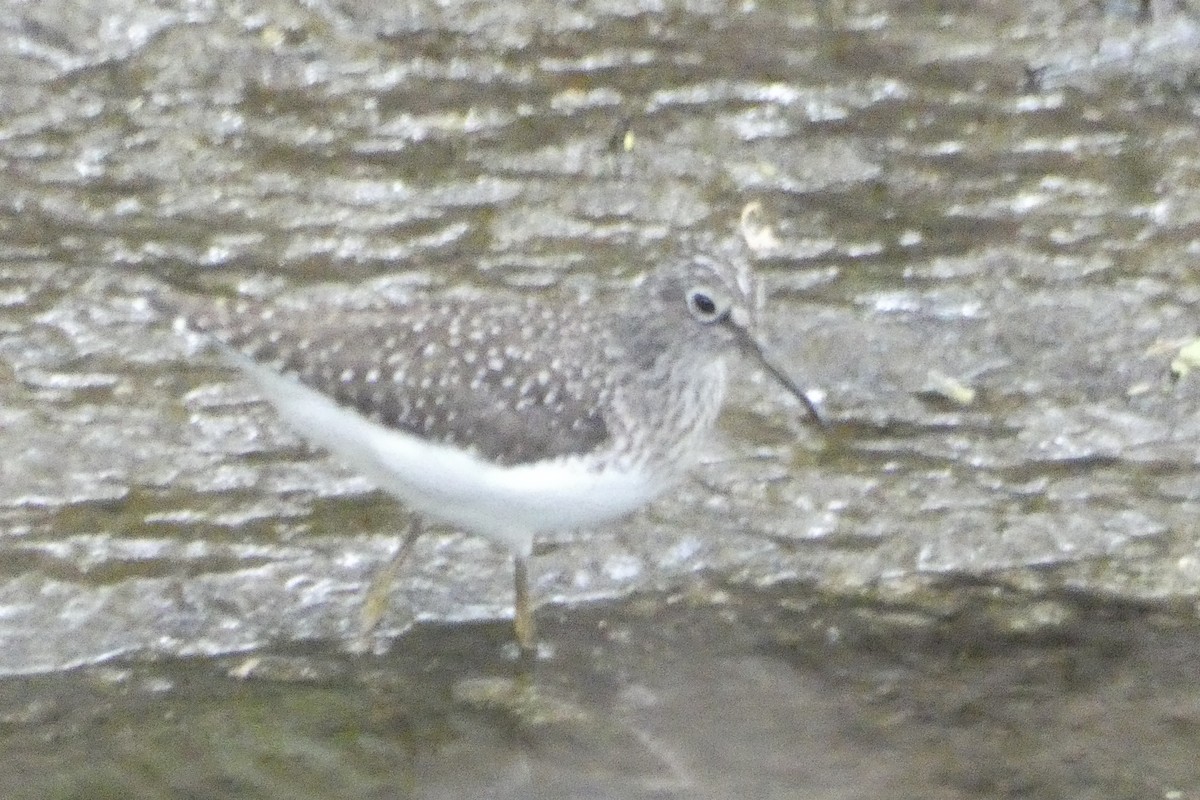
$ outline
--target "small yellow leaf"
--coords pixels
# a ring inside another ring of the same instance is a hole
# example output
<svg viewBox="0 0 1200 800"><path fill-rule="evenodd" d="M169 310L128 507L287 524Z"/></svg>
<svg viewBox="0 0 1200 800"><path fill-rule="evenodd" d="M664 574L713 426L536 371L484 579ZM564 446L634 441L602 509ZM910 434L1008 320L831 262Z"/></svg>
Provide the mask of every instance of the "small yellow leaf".
<svg viewBox="0 0 1200 800"><path fill-rule="evenodd" d="M1200 339L1196 339L1182 346L1170 364L1170 372L1174 380L1180 380L1195 368L1200 367Z"/></svg>

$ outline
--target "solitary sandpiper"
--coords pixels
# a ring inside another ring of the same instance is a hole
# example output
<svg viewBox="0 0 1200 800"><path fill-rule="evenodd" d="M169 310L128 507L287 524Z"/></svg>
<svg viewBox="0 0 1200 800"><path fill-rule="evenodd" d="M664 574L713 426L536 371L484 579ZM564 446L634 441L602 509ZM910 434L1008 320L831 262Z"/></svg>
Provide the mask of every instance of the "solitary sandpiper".
<svg viewBox="0 0 1200 800"><path fill-rule="evenodd" d="M340 457L423 518L486 537L510 549L515 565L515 636L523 652L535 651L536 639L526 566L538 533L595 525L627 514L649 503L684 474L716 419L726 388L725 356L738 352L752 356L819 419L815 403L766 356L753 328L760 295L749 266L736 257L692 256L662 266L646 275L619 309L583 299L553 305L531 297L503 299L453 295L402 300L381 297L349 307L313 296L271 301L173 296L167 302L178 315L177 328L199 335L242 371L296 432ZM384 611L391 581L422 528L416 521L391 562L373 582L364 605L364 628L372 628Z"/></svg>

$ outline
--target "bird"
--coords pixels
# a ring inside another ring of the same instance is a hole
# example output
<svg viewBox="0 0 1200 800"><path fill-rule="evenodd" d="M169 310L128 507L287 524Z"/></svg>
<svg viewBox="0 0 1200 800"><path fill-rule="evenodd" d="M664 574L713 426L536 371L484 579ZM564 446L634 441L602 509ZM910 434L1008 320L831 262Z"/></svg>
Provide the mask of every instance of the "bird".
<svg viewBox="0 0 1200 800"><path fill-rule="evenodd" d="M362 631L373 629L386 610L389 590L427 521L484 537L512 554L515 640L522 653L536 653L537 637L527 569L537 535L598 526L637 511L677 484L694 464L723 404L730 356L750 357L803 404L812 418L823 423L820 404L771 358L757 330L762 288L748 263L738 255L688 252L645 272L615 305L584 296L551 300L543 296L429 291L401 298L381 293L349 304L311 293L265 299L245 296L216 298L175 290L164 292L158 303L174 317L175 330L198 341L243 375L301 438L333 454L414 512L414 520L391 560L371 581L362 606Z"/></svg>

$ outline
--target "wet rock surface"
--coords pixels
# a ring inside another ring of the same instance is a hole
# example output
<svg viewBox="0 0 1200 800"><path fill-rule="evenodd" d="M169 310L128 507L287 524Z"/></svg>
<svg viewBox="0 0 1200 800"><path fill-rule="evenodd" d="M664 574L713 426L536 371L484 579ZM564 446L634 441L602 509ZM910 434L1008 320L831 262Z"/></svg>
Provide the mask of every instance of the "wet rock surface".
<svg viewBox="0 0 1200 800"><path fill-rule="evenodd" d="M54 2L6 8L0 31L0 667L14 777L5 796L87 795L89 786L127 795L149 719L156 753L191 748L170 720L215 720L250 694L262 720L224 733L240 742L278 727L356 775L344 796L520 795L548 785L560 796L728 796L730 774L762 796L1195 797L1196 664L1198 380L1178 354L1197 334L1196 20L1175 6L687 4L88 3ZM511 599L507 561L485 543L447 532L419 542L371 657L349 654L363 590L407 523L403 510L290 434L233 374L187 349L148 300L164 282L206 292L462 290L607 298L689 236L741 237L768 289L765 320L779 358L802 383L822 389L833 427L818 431L764 375L740 372L713 451L693 480L641 515L605 531L565 533L542 542L532 569L551 648L532 682L550 701L531 706L487 698L509 687L503 633ZM138 772L144 797L239 780L238 796L298 796L256 761L235 768L216 751L181 784ZM537 755L506 721L530 706L595 726L540 735ZM243 685L224 667L232 652L288 667ZM79 769L51 788L37 766L57 746ZM314 668L334 727L306 717ZM392 676L390 688L365 688L364 673ZM420 752L421 770L386 754ZM724 747L737 769L704 760ZM104 752L87 770L83 742ZM364 707L388 696L382 721Z"/></svg>

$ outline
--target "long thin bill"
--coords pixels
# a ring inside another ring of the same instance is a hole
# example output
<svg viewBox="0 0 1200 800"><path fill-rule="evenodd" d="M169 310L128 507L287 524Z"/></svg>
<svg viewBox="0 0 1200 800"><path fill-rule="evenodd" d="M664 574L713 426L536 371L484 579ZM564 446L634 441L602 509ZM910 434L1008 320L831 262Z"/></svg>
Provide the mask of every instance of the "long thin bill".
<svg viewBox="0 0 1200 800"><path fill-rule="evenodd" d="M761 343L749 335L745 333L745 342L748 350L752 351L766 371L803 403L812 419L818 424L823 427L828 425L828 419L824 413L820 403L804 390L779 368Z"/></svg>

